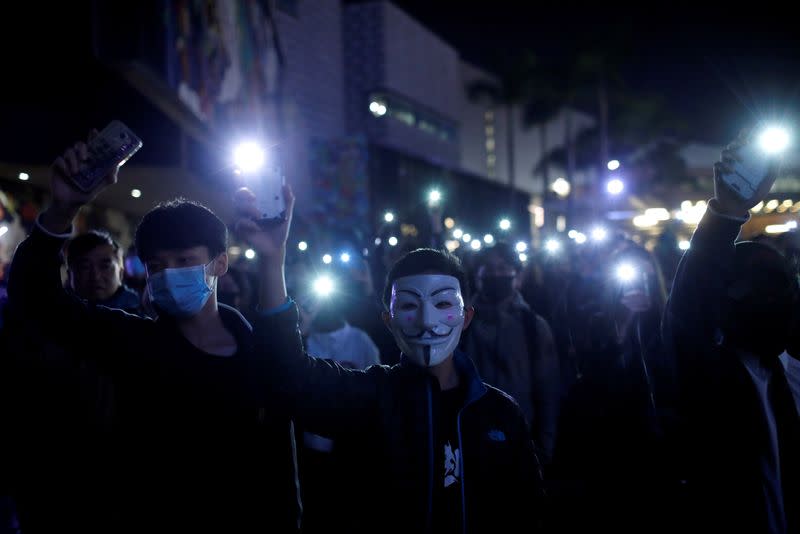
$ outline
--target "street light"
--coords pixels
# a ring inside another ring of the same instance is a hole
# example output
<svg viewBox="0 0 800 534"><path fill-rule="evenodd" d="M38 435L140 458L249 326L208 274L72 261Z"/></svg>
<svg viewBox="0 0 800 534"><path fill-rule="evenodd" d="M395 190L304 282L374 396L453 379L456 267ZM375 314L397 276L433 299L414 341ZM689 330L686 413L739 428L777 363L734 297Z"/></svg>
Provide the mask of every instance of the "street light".
<svg viewBox="0 0 800 534"><path fill-rule="evenodd" d="M254 250L252 249L247 249L245 252L245 256L248 260L252 260L255 258L256 254Z"/></svg>
<svg viewBox="0 0 800 534"><path fill-rule="evenodd" d="M300 241L298 244L298 249L301 251L306 251L308 247L308 246L307 242L303 241Z"/></svg>
<svg viewBox="0 0 800 534"><path fill-rule="evenodd" d="M613 171L617 170L620 166L620 162L617 160L610 160L607 164L607 166L608 170Z"/></svg>
<svg viewBox="0 0 800 534"><path fill-rule="evenodd" d="M473 250L478 250L481 248L481 244L480 240L476 239L475 239L473 240L472 240L470 245Z"/></svg>
<svg viewBox="0 0 800 534"><path fill-rule="evenodd" d="M388 241L389 245L393 247L397 245L398 244L398 240L397 237L393 236L391 236Z"/></svg>
<svg viewBox="0 0 800 534"><path fill-rule="evenodd" d="M690 241L686 240L681 240L678 244L679 249L683 251L689 250L690 246Z"/></svg>
<svg viewBox="0 0 800 534"><path fill-rule="evenodd" d="M499 224L499 228L504 231L508 231L511 227L511 222L508 218L504 218L500 220Z"/></svg>
<svg viewBox="0 0 800 534"><path fill-rule="evenodd" d="M330 264L333 260L332 256L329 254L324 254L322 258L323 263L326 264Z"/></svg>
<svg viewBox="0 0 800 534"><path fill-rule="evenodd" d="M461 229L457 228L453 231L453 236L454 238L459 239L463 236L463 232Z"/></svg>
<svg viewBox="0 0 800 534"><path fill-rule="evenodd" d="M516 243L515 248L518 253L521 253L527 251L528 247L526 243L522 241Z"/></svg>
<svg viewBox="0 0 800 534"><path fill-rule="evenodd" d="M395 217L393 213L391 212L386 212L384 216L384 221L388 223L389 223L393 222Z"/></svg>
<svg viewBox="0 0 800 534"><path fill-rule="evenodd" d="M465 232L462 236L462 240L466 243L468 243L470 242L472 238L470 234L466 233Z"/></svg>
<svg viewBox="0 0 800 534"><path fill-rule="evenodd" d="M483 239L486 244L490 244L493 243L494 239L494 237L490 234L485 234L483 238Z"/></svg>
<svg viewBox="0 0 800 534"><path fill-rule="evenodd" d="M434 189L429 192L428 197L428 202L430 206L436 206L441 201L442 195L440 191Z"/></svg>
<svg viewBox="0 0 800 534"><path fill-rule="evenodd" d="M340 261L344 263L349 263L350 259L351 259L349 253L345 252L343 252L340 256Z"/></svg>

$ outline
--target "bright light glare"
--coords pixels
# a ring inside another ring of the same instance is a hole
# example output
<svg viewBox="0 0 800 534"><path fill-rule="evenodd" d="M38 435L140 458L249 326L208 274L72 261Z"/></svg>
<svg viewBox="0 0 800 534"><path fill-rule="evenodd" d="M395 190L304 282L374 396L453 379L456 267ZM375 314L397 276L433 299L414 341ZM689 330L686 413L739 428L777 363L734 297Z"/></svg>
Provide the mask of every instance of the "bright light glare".
<svg viewBox="0 0 800 534"><path fill-rule="evenodd" d="M481 244L480 240L476 239L475 239L473 240L472 240L470 245L473 250L478 250L481 248Z"/></svg>
<svg viewBox="0 0 800 534"><path fill-rule="evenodd" d="M511 221L505 218L500 221L499 226L500 229L506 231L510 229L511 227Z"/></svg>
<svg viewBox="0 0 800 534"><path fill-rule="evenodd" d="M304 241L302 241L298 243L298 249L301 251L306 251L308 247L308 244Z"/></svg>
<svg viewBox="0 0 800 534"><path fill-rule="evenodd" d="M468 243L472 240L471 234L465 233L462 236L462 238L463 242Z"/></svg>
<svg viewBox="0 0 800 534"><path fill-rule="evenodd" d="M490 244L493 243L494 239L494 237L490 234L485 234L483 238L483 239L486 244Z"/></svg>
<svg viewBox="0 0 800 534"><path fill-rule="evenodd" d="M518 253L521 253L527 251L528 247L528 246L525 242L521 241L516 243L515 248Z"/></svg>
<svg viewBox="0 0 800 534"><path fill-rule="evenodd" d="M454 219L450 217L447 217L444 221L444 226L449 229L451 229L454 227L455 223Z"/></svg>
<svg viewBox="0 0 800 534"><path fill-rule="evenodd" d="M440 202L442 197L441 193L437 190L431 190L428 196L428 200L431 205L435 205L439 203Z"/></svg>
<svg viewBox="0 0 800 534"><path fill-rule="evenodd" d="M528 258L527 254L523 253L519 253L519 258L520 262L525 262L529 259Z"/></svg>
<svg viewBox="0 0 800 534"><path fill-rule="evenodd" d="M583 244L587 241L587 237L585 234L578 232L575 237L575 242L578 244Z"/></svg>
<svg viewBox="0 0 800 534"><path fill-rule="evenodd" d="M387 111L387 107L382 103L375 101L371 101L369 107L370 110L374 115L379 117L385 115Z"/></svg>
<svg viewBox="0 0 800 534"><path fill-rule="evenodd" d="M346 263L348 263L349 262L351 258L349 254L345 252L341 254L340 257L341 262Z"/></svg>
<svg viewBox="0 0 800 534"><path fill-rule="evenodd" d="M624 183L619 179L615 178L610 180L607 184L606 189L607 187L607 192L613 195L617 195L623 192L624 188Z"/></svg>
<svg viewBox="0 0 800 534"><path fill-rule="evenodd" d="M253 172L258 170L264 165L266 157L264 150L255 142L245 142L237 146L234 151L234 163L238 169L244 172Z"/></svg>
<svg viewBox="0 0 800 534"><path fill-rule="evenodd" d="M393 247L397 245L398 244L398 240L396 237L392 236L393 237L390 237L388 241L389 245Z"/></svg>
<svg viewBox="0 0 800 534"><path fill-rule="evenodd" d="M563 178L558 178L553 182L552 186L552 190L559 196L564 197L570 194L571 186L569 182Z"/></svg>
<svg viewBox="0 0 800 534"><path fill-rule="evenodd" d="M689 250L690 246L690 241L686 240L681 240L678 244L678 248L683 251Z"/></svg>
<svg viewBox="0 0 800 534"><path fill-rule="evenodd" d="M616 274L617 278L621 281L625 282L629 282L633 280L636 275L636 270L632 265L628 264L622 264L617 267Z"/></svg>
<svg viewBox="0 0 800 534"><path fill-rule="evenodd" d="M245 256L248 260L252 260L255 258L256 254L254 250L252 249L247 249L244 254Z"/></svg>
<svg viewBox="0 0 800 534"><path fill-rule="evenodd" d="M393 213L391 212L386 212L384 216L384 221L388 223L389 223L393 222L395 217Z"/></svg>
<svg viewBox="0 0 800 534"><path fill-rule="evenodd" d="M29 174L24 172L20 172L18 175L19 180L24 181L30 180L29 179Z"/></svg>
<svg viewBox="0 0 800 534"><path fill-rule="evenodd" d="M571 239L575 239L578 233L577 230L576 230L573 229L568 232L568 237Z"/></svg>
<svg viewBox="0 0 800 534"><path fill-rule="evenodd" d="M597 227L591 230L591 235L593 240L598 242L603 241L607 238L607 230L601 227Z"/></svg>
<svg viewBox="0 0 800 534"><path fill-rule="evenodd" d="M785 128L777 126L773 126L767 128L759 137L759 145L763 151L769 154L777 154L783 151L788 147L790 140L789 132Z"/></svg>
<svg viewBox="0 0 800 534"><path fill-rule="evenodd" d="M617 170L620 166L620 162L617 160L612 160L607 163L607 166L608 170L612 171Z"/></svg>
<svg viewBox="0 0 800 534"><path fill-rule="evenodd" d="M313 283L313 289L316 294L320 296L325 297L329 296L333 293L334 289L334 285L333 280L329 277L324 275L317 278Z"/></svg>
<svg viewBox="0 0 800 534"><path fill-rule="evenodd" d="M561 243L557 240L553 239L550 239L545 242L545 250L550 254L554 254L559 251L561 247Z"/></svg>
<svg viewBox="0 0 800 534"><path fill-rule="evenodd" d="M142 192L138 189L132 189L130 195L134 198L140 198L142 194Z"/></svg>
<svg viewBox="0 0 800 534"><path fill-rule="evenodd" d="M453 231L453 236L454 238L459 239L463 236L463 232L461 229L457 228Z"/></svg>
<svg viewBox="0 0 800 534"><path fill-rule="evenodd" d="M333 259L331 255L329 254L324 254L322 259L323 263L328 264L330 264L331 263Z"/></svg>
<svg viewBox="0 0 800 534"><path fill-rule="evenodd" d="M7 233L8 231L8 226L4 225L2 226L0 226L0 237Z"/></svg>

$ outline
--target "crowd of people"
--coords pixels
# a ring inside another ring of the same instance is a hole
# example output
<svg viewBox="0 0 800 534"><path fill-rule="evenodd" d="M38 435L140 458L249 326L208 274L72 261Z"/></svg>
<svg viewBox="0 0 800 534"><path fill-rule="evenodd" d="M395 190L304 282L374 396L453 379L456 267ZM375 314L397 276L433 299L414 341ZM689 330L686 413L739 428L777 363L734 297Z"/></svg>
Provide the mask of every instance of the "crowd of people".
<svg viewBox="0 0 800 534"><path fill-rule="evenodd" d="M78 191L68 181L88 157L85 143L76 143L53 163L52 201L13 256L0 315L0 415L5 436L0 469L0 533L85 532L573 532L583 531L800 533L800 296L797 247L790 242L736 241L751 208L767 196L774 172L750 200L742 200L719 179L746 140L739 137L715 164L716 192L676 270L621 233L552 254L535 250L525 266L512 246L502 241L478 251L444 251L441 240L383 249L326 268L286 248L295 198L286 187L287 220L259 221L254 194L243 190L233 198L238 219L227 224L199 203L183 199L161 203L144 216L127 256L112 236L100 229L74 236L72 222L79 209L117 181L116 171L93 192ZM257 260L244 266L229 263L229 233L254 250Z"/></svg>

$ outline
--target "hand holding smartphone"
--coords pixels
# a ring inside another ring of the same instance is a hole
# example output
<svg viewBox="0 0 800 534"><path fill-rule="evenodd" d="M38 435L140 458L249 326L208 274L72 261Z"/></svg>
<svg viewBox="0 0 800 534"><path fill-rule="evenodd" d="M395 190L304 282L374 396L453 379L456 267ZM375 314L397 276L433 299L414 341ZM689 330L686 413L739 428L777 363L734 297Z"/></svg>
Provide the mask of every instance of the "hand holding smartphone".
<svg viewBox="0 0 800 534"><path fill-rule="evenodd" d="M731 161L723 161L727 168L719 176L721 182L744 202L748 203L756 199L759 194L768 192L767 181L774 178L775 171L780 163L783 152L788 144L788 134L785 129L774 127L762 129L757 135L740 140L725 152L730 155ZM762 191L765 187L767 191Z"/></svg>
<svg viewBox="0 0 800 534"><path fill-rule="evenodd" d="M93 192L106 177L118 167L122 165L142 147L142 140L120 121L115 120L110 123L87 144L88 158L81 165L79 171L68 176L73 185L85 193Z"/></svg>

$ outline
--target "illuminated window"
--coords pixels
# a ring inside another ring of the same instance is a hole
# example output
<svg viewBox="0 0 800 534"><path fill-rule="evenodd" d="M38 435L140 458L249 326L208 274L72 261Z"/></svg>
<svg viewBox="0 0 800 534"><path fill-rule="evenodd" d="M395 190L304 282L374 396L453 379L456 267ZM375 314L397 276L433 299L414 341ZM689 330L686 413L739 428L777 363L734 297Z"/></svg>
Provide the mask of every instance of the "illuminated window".
<svg viewBox="0 0 800 534"><path fill-rule="evenodd" d="M375 93L370 95L367 103L369 110L374 117L379 119L389 117L410 127L414 127L430 135L447 142L455 142L457 134L455 124L446 118L424 109L420 106L399 96L385 93Z"/></svg>
<svg viewBox="0 0 800 534"><path fill-rule="evenodd" d="M487 175L493 178L496 174L496 156L495 152L496 148L494 114L493 110L489 110L484 113L485 125L485 141L486 155Z"/></svg>

